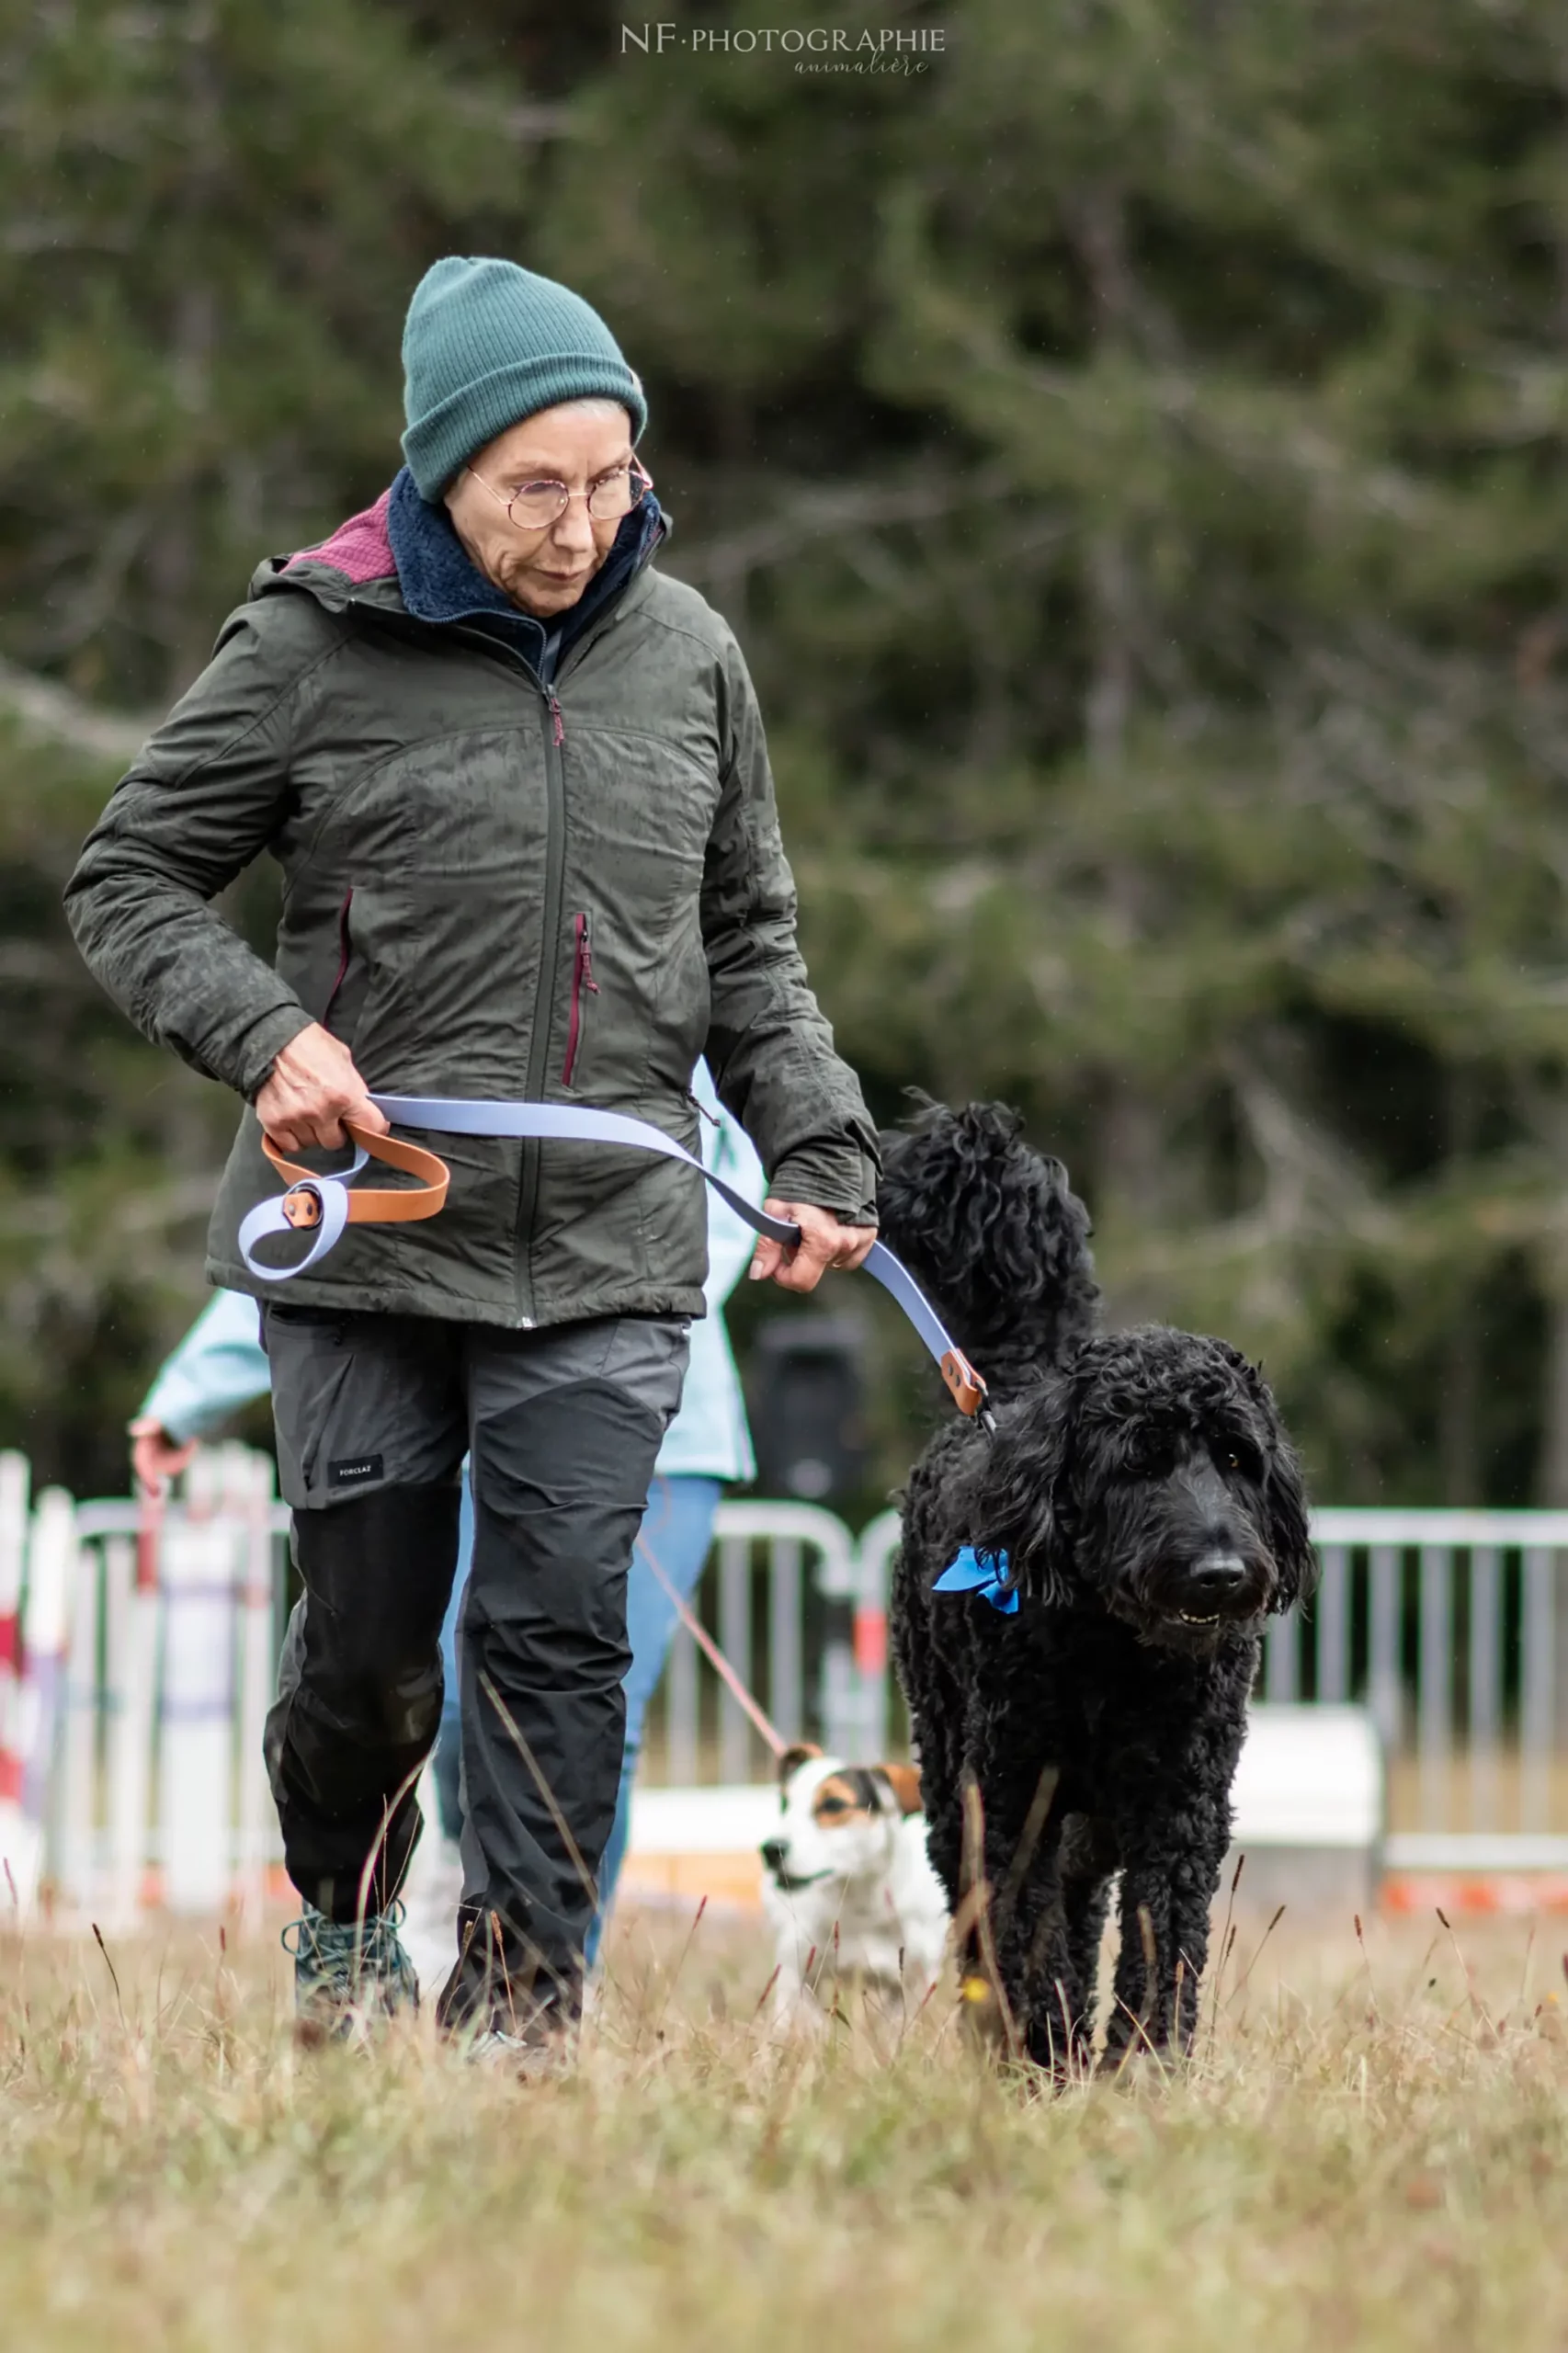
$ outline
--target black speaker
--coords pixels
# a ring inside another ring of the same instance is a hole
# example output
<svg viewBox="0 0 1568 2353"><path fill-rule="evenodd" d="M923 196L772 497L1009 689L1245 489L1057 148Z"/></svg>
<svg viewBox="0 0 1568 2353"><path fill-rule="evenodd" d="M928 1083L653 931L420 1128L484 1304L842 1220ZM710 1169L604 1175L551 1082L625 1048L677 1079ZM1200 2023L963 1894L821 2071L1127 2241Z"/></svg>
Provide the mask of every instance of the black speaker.
<svg viewBox="0 0 1568 2353"><path fill-rule="evenodd" d="M865 1397L867 1329L856 1317L801 1317L769 1318L757 1329L750 1361L750 1419L762 1495L824 1504L856 1494L864 1483L867 1462Z"/></svg>

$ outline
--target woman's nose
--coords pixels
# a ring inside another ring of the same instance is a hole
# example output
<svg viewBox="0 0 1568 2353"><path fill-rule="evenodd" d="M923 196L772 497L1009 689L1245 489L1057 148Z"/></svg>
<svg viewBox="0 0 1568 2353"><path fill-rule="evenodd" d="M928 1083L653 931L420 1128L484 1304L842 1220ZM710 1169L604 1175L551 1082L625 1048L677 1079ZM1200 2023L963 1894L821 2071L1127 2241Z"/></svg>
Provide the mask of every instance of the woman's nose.
<svg viewBox="0 0 1568 2353"><path fill-rule="evenodd" d="M593 525L584 502L573 498L552 529L552 541L559 550L574 553L587 552L595 544Z"/></svg>

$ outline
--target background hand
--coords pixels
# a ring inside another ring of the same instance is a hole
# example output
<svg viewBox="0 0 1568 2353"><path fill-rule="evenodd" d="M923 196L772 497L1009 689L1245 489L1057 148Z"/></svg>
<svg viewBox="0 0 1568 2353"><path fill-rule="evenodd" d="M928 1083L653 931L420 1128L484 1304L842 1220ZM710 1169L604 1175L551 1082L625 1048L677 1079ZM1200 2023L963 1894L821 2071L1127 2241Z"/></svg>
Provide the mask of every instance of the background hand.
<svg viewBox="0 0 1568 2353"><path fill-rule="evenodd" d="M388 1132L390 1122L375 1106L347 1047L321 1025L312 1023L278 1053L269 1076L256 1097L255 1108L266 1132L285 1151L312 1147L340 1148L347 1142L341 1122L346 1115L377 1134Z"/></svg>
<svg viewBox="0 0 1568 2353"><path fill-rule="evenodd" d="M141 1418L130 1424L132 1468L137 1483L145 1495L163 1495L168 1482L187 1468L197 1451L197 1441L176 1441L157 1419Z"/></svg>
<svg viewBox="0 0 1568 2353"><path fill-rule="evenodd" d="M814 1206L769 1197L763 1204L766 1212L792 1221L801 1228L801 1244L792 1249L765 1237L758 1242L749 1271L751 1280L774 1279L781 1288L801 1292L812 1292L829 1267L848 1271L860 1267L877 1237L877 1228L844 1225L834 1213Z"/></svg>

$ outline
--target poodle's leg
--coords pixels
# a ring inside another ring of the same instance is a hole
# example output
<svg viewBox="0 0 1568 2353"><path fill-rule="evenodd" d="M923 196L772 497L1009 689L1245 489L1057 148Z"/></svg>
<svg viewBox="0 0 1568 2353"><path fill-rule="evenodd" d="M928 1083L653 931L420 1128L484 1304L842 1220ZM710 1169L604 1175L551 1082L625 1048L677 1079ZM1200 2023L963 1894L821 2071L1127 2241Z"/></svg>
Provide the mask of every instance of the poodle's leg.
<svg viewBox="0 0 1568 2353"><path fill-rule="evenodd" d="M1203 1770L1194 1777L1166 1861L1170 1891L1170 1938L1173 1958L1169 2036L1183 2052L1190 2047L1198 2024L1201 1979L1207 1962L1212 1907L1230 1845L1233 1822L1231 1790L1245 1732L1245 1698L1256 1665L1256 1643L1233 1665L1226 1688L1210 1717L1211 1736Z"/></svg>
<svg viewBox="0 0 1568 2353"><path fill-rule="evenodd" d="M1025 2052L1033 2061L1063 2080L1083 2055L1082 2005L1071 1936L1067 1892L1062 1870L1062 1813L1056 1802L1061 1780L1057 1768L1047 1764L1028 1777L1014 1775L998 1790L994 1784L985 1820L985 1867L990 1893L990 1924L994 1938L996 1971Z"/></svg>
<svg viewBox="0 0 1568 2353"><path fill-rule="evenodd" d="M1104 2064L1118 2064L1130 2051L1161 2047L1166 2038L1160 1990L1175 1976L1170 1943L1170 1889L1163 1859L1146 1856L1129 1859L1122 1871L1119 1903L1119 1948L1114 1980L1112 2007L1107 2027Z"/></svg>
<svg viewBox="0 0 1568 2353"><path fill-rule="evenodd" d="M1073 1948L1067 1891L1053 1852L1028 1875L998 1960L1028 2058L1062 2082L1067 2080L1087 2058Z"/></svg>
<svg viewBox="0 0 1568 2353"><path fill-rule="evenodd" d="M1124 1865L1120 1910L1121 1943L1116 1979L1116 2004L1108 2029L1107 2058L1113 2063L1134 2046L1187 2051L1196 2028L1201 1974L1207 1960L1210 1910L1230 1839L1230 1791L1245 1730L1246 1695L1257 1652L1252 1644L1218 1663L1204 1704L1182 1722L1174 1715L1163 1729L1151 1711L1144 1714L1139 1745L1120 1758L1114 1828ZM1172 1738L1163 1756L1152 1744L1157 1736Z"/></svg>
<svg viewBox="0 0 1568 2353"><path fill-rule="evenodd" d="M1112 1878L1119 1858L1109 1821L1073 1808L1061 1820L1058 1864L1062 1947L1061 1970L1051 1990L1054 1997L1054 2022L1063 2029L1072 2066L1082 2070L1090 2064L1097 2004L1099 1952Z"/></svg>
<svg viewBox="0 0 1568 2353"><path fill-rule="evenodd" d="M1201 1822L1187 1824L1194 1834L1184 1854L1176 1857L1171 1869L1171 1937L1180 1991L1172 2003L1172 2039L1183 2052L1190 2048L1198 2025L1201 1982L1207 1962L1213 1905L1230 1844L1231 1816L1227 1792L1219 1804L1208 1807Z"/></svg>
<svg viewBox="0 0 1568 2353"><path fill-rule="evenodd" d="M1100 1951L1112 1881L1109 1874L1100 1877L1066 1877L1063 1881L1063 1904L1074 2029L1074 2054L1076 2063L1085 2068L1090 2063L1096 2012Z"/></svg>
<svg viewBox="0 0 1568 2353"><path fill-rule="evenodd" d="M1123 1871L1120 1907L1120 1948L1115 1983L1115 2003L1107 2035L1106 2059L1116 2061L1131 2048L1187 2051L1196 2029L1200 1980L1208 1954L1210 1912L1225 1847L1192 1838L1189 1821L1167 1823L1163 1840L1144 1840Z"/></svg>

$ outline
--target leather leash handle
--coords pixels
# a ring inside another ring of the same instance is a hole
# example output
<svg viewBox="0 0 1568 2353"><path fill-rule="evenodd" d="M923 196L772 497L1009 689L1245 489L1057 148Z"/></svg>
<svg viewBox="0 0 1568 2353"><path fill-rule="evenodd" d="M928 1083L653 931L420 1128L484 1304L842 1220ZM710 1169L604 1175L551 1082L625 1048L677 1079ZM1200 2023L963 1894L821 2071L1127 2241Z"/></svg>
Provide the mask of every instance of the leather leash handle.
<svg viewBox="0 0 1568 2353"><path fill-rule="evenodd" d="M348 1223L395 1223L419 1222L437 1216L445 1206L451 1178L449 1165L434 1153L397 1138L373 1132L358 1123L346 1119L341 1124L360 1153L424 1181L419 1187L395 1188L356 1188L347 1192ZM285 1221L297 1231L319 1226L323 1214L317 1174L288 1160L264 1131L261 1144L267 1160L290 1184L280 1205Z"/></svg>

